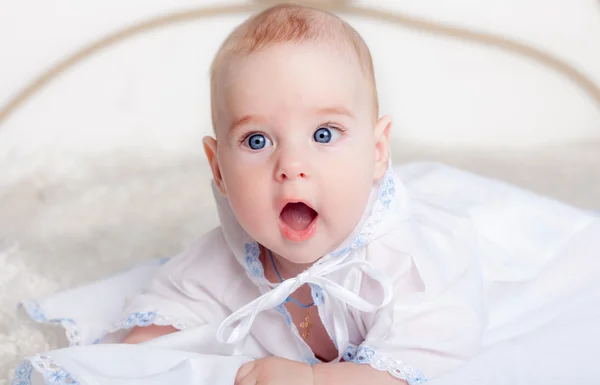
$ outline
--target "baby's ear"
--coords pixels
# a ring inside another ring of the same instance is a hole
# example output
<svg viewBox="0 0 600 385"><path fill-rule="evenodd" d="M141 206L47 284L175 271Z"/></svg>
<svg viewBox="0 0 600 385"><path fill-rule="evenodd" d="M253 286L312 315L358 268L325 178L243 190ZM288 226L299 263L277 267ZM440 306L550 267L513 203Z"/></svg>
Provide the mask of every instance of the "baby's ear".
<svg viewBox="0 0 600 385"><path fill-rule="evenodd" d="M217 187L223 196L227 196L225 187L223 181L217 156L217 141L213 137L207 136L203 140L203 145L205 153L213 175L213 177Z"/></svg>
<svg viewBox="0 0 600 385"><path fill-rule="evenodd" d="M387 170L390 157L390 142L391 136L392 118L386 115L380 118L377 122L374 129L375 141L375 157L374 180L379 180L384 176Z"/></svg>

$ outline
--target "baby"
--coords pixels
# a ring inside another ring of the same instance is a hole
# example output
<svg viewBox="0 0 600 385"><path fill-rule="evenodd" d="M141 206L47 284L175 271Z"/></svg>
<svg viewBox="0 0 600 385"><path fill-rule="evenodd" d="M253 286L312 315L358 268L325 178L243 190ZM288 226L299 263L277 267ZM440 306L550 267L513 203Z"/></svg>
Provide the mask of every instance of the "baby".
<svg viewBox="0 0 600 385"><path fill-rule="evenodd" d="M62 324L75 325L76 319L93 320L86 331L73 336L75 344L86 345L120 330L129 331L120 347L126 349L154 343L172 350L137 351L154 355L157 365L170 356L180 372L167 365L164 376L186 373L191 384L199 383L171 345L178 338L192 340L186 350L211 355L253 357L238 369L235 382L240 385L308 385L419 384L438 377L450 384L562 384L593 377L594 369L583 360L600 354L600 339L596 329L600 315L600 272L597 261L600 221L590 214L506 185L438 165L417 164L394 168L390 167L390 116L379 117L376 85L369 50L357 32L336 16L302 6L277 5L249 19L230 34L215 57L211 77L212 114L215 136L203 141L214 179L213 187L221 224L159 269L142 291L135 292L113 320L108 307L94 309L95 314L72 315L77 309L52 313ZM49 373L48 359L62 359L89 379L110 367L108 349L66 350L45 357L39 370ZM131 291L144 270L102 284L103 295ZM139 375L147 383L166 383L143 365L123 365L115 358L109 378L143 368ZM202 369L210 358L193 356ZM86 289L76 298L91 298L91 290ZM31 373L31 366L22 366L17 373ZM106 327L100 317L110 318L111 327ZM548 367L564 367L566 375Z"/></svg>
<svg viewBox="0 0 600 385"><path fill-rule="evenodd" d="M365 42L351 26L331 14L300 6L280 5L269 9L245 22L230 35L217 54L212 67L211 80L212 114L216 138L205 138L204 147L219 193L226 198L239 225L256 243L256 259L248 266L251 276L262 275L258 290L311 271L310 267L322 269L336 260L354 264L375 278L383 273L370 271L396 269L395 289L407 293L419 289L421 283L404 270L412 268L409 261L393 252L392 240L399 236L393 212L402 205L395 196L400 193L392 175L385 177L389 165L391 117L378 117L378 103L371 56ZM330 290L342 290L341 286L349 277L349 266L338 273L339 282L327 281L324 286L298 283L289 297L272 303L284 316L281 320L271 317L252 327L263 330L265 347L278 347L270 353L291 350L283 357L300 358L308 363L336 362L340 359L369 362L362 354L375 352L365 345L359 348L359 357L349 356L348 343L361 344L365 336L384 349L381 353L394 360L402 359L418 368L429 354L468 356L476 352L479 325L475 310L467 306L448 309L458 317L460 312L465 313L460 325L448 326L444 338L464 341L443 352L414 352L414 362L402 351L410 349L409 344L397 345L392 311L375 312L392 301L391 287L370 282L359 273L338 300ZM238 376L239 383L282 383L289 375L299 384L393 382L393 378L368 366L349 363L329 363L312 366L281 358L269 357L240 368ZM208 287L213 282L234 297L243 288L244 297L250 299L257 290L239 268L216 272L216 265L230 265L230 260L216 260L200 246L201 254L170 262L173 266L201 259L197 268L207 272L194 279ZM171 326L149 326L134 329L124 341L139 342L178 330ZM404 365L394 368L396 377L415 383L426 380L421 373ZM390 206L378 208L367 234L360 231L377 203ZM221 303L224 293L215 293L215 288L207 288L206 297ZM365 244L375 238L380 240L371 253L365 253ZM322 258L341 246L352 246L352 252L344 251ZM234 304L224 303L233 310L245 300L237 299ZM349 309L334 302L346 302L357 308ZM378 201L380 193L388 195L385 201ZM219 231L207 237L223 237Z"/></svg>
<svg viewBox="0 0 600 385"><path fill-rule="evenodd" d="M218 191L227 199L239 224L260 246L260 259L267 280L274 283L296 276L348 239L363 216L373 184L382 179L388 167L391 119L387 116L377 120L377 100L371 59L365 43L351 27L334 16L308 8L286 5L269 9L246 22L232 33L218 53L212 68L212 110L216 138L204 138L204 147ZM310 339L315 349L331 360L337 355L323 328L315 322ZM173 330L166 328L144 328L133 331L127 341L138 341ZM288 308L297 326L306 317L307 309L289 304ZM303 285L294 296L300 303L311 303L310 289Z"/></svg>

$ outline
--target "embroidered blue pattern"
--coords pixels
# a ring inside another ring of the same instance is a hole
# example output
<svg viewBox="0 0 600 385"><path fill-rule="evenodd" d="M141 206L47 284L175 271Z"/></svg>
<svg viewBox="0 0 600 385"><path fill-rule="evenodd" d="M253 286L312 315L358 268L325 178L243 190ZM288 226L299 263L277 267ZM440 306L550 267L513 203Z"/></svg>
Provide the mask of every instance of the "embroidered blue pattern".
<svg viewBox="0 0 600 385"><path fill-rule="evenodd" d="M396 188L393 178L385 178L383 184L380 189L378 199L380 203L385 209L389 209L392 202L395 196Z"/></svg>
<svg viewBox="0 0 600 385"><path fill-rule="evenodd" d="M250 272L252 276L260 278L264 277L264 270L262 264L259 259L260 254L260 250L258 245L255 241L251 243L247 243L244 245L245 251L245 259L247 267Z"/></svg>
<svg viewBox="0 0 600 385"><path fill-rule="evenodd" d="M70 379L70 375L65 371L61 368L54 368L44 373L44 377L47 383L52 384L64 384L69 377Z"/></svg>
<svg viewBox="0 0 600 385"><path fill-rule="evenodd" d="M422 384L428 381L428 378L422 373L416 370L410 366L394 359L378 354L376 350L364 345L357 347L353 345L349 345L343 356L345 361L360 364L367 364L377 370L386 371L396 378L402 379L407 381L409 385L415 385Z"/></svg>
<svg viewBox="0 0 600 385"><path fill-rule="evenodd" d="M22 363L16 368L15 373L15 378L11 381L10 385L31 385L31 376L33 365L28 361Z"/></svg>
<svg viewBox="0 0 600 385"><path fill-rule="evenodd" d="M124 329L129 329L135 327L135 326L139 327L143 327L151 325L155 320L157 316L157 311L148 311L146 312L137 312L132 314L126 319L122 325Z"/></svg>
<svg viewBox="0 0 600 385"><path fill-rule="evenodd" d="M366 364L370 363L372 359L375 355L375 350L361 345L356 350L355 348L354 354L351 360L353 362L359 364Z"/></svg>
<svg viewBox="0 0 600 385"><path fill-rule="evenodd" d="M51 385L78 385L79 383L69 373L59 366L54 363L49 357L39 356L34 359L37 370L42 373L45 383ZM25 361L18 366L15 371L16 377L11 381L10 385L31 385L32 383L31 377L34 366L30 361Z"/></svg>
<svg viewBox="0 0 600 385"><path fill-rule="evenodd" d="M324 302L324 294L322 289L320 286L313 284L309 284L309 285L311 289L312 298L315 305L318 306L322 305Z"/></svg>
<svg viewBox="0 0 600 385"><path fill-rule="evenodd" d="M284 316L285 321L288 326L291 326L292 324L292 319L290 314L285 307L284 304L281 304L277 306L273 309L275 310Z"/></svg>
<svg viewBox="0 0 600 385"><path fill-rule="evenodd" d="M356 356L357 349L356 346L352 345L349 345L346 350L343 356L344 360L347 362L353 362L353 361Z"/></svg>
<svg viewBox="0 0 600 385"><path fill-rule="evenodd" d="M168 325L172 326L176 329L181 330L186 329L188 325L178 321L173 317L161 314L155 310L146 310L144 311L139 311L132 313L125 319L109 328L102 337L94 343L99 342L107 333L111 333L121 329L130 329L134 327L145 327L151 325Z"/></svg>
<svg viewBox="0 0 600 385"><path fill-rule="evenodd" d="M363 246L367 243L368 239L368 235L363 233L360 233L352 242L350 248L353 249L359 248Z"/></svg>

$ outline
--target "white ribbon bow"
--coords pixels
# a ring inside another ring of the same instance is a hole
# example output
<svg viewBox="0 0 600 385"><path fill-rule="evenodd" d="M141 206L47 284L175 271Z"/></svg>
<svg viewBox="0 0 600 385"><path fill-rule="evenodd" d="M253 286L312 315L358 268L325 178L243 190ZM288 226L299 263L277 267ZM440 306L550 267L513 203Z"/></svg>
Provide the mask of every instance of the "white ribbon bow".
<svg viewBox="0 0 600 385"><path fill-rule="evenodd" d="M335 298L344 304L352 306L363 312L374 312L385 306L391 301L392 293L391 285L387 282L387 278L382 271L372 266L369 262L362 260L336 263L346 258L335 258L331 260L317 263L296 277L288 279L277 285L271 290L236 311L224 320L217 331L218 342L238 345L246 338L258 314L263 311L274 308L280 305L294 292L304 284L313 284L318 286L330 296ZM353 267L357 268L373 279L381 283L384 295L382 303L378 305L370 303L348 289L326 277L331 274L340 270ZM339 333L347 333L347 327L344 321L340 323L340 315L333 317L335 321L334 329ZM233 329L229 337L225 338L226 330L238 323ZM334 310L340 311L342 306L335 306Z"/></svg>

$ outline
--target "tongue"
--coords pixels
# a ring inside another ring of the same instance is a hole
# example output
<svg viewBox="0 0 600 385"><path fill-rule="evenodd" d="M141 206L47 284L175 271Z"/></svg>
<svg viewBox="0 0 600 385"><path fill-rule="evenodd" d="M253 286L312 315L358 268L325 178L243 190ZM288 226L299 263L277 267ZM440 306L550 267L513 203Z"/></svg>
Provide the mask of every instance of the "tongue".
<svg viewBox="0 0 600 385"><path fill-rule="evenodd" d="M296 231L300 231L306 229L314 219L316 216L316 212L303 203L288 203L284 208L281 213L281 217L282 221L288 225L292 229Z"/></svg>

